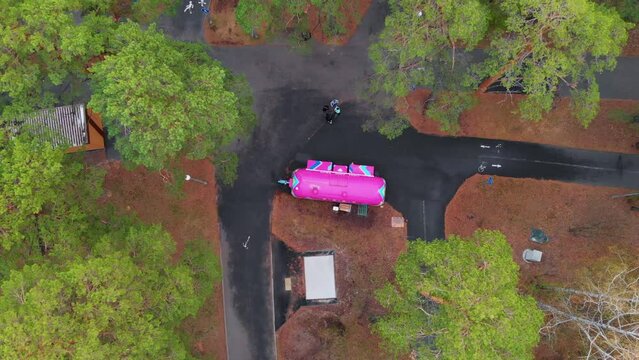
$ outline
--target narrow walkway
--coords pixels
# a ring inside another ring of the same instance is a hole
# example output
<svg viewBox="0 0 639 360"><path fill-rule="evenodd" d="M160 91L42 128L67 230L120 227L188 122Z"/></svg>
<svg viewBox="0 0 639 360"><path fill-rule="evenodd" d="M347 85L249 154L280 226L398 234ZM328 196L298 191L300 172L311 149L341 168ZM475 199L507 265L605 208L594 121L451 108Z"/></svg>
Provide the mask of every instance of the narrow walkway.
<svg viewBox="0 0 639 360"><path fill-rule="evenodd" d="M499 141L465 138L432 137L418 134L411 130L392 142L374 133L362 133L360 125L369 115L363 103L358 102L356 94L365 86L370 69L367 51L370 40L381 28L387 9L384 1L375 0L353 40L345 47L314 46L312 55L304 56L288 49L285 42L251 47L210 48L210 54L228 67L247 76L255 95L255 109L261 121L251 140L237 143L240 154L239 178L233 188L222 188L219 202L223 239L224 292L228 352L230 360L276 359L271 272L270 220L271 200L276 189L275 180L282 176L285 168L296 157L308 156L345 163L353 162L374 164L388 182L387 201L403 213L409 221L409 237L431 239L443 236L444 212L446 205L464 180L476 172L482 161L487 164L486 173L517 177L531 177L609 186L639 188L639 156L585 151L522 143L504 142L501 150L485 149L479 145L496 145ZM601 97L630 98L639 99L639 91L635 86L639 79L639 59L621 58L616 71L600 76ZM159 26L176 39L200 42L203 17L179 14L174 18L163 18ZM334 126L328 126L322 121L320 107L335 96L343 101L343 114Z"/></svg>

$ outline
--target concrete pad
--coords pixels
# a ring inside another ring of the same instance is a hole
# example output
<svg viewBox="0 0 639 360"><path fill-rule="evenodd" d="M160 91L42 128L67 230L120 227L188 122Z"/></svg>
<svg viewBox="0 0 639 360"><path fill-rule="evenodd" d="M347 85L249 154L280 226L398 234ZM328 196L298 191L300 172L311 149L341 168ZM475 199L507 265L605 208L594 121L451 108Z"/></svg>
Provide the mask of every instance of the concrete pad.
<svg viewBox="0 0 639 360"><path fill-rule="evenodd" d="M323 255L321 256L310 256L304 257L304 269L306 293L306 299L309 300L332 299L336 298L334 263L334 255Z"/></svg>

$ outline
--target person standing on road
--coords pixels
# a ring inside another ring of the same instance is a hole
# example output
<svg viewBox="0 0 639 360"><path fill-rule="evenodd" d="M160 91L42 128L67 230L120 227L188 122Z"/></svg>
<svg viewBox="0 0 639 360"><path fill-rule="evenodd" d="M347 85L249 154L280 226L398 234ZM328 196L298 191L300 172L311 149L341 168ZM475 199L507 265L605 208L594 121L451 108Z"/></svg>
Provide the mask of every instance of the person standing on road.
<svg viewBox="0 0 639 360"><path fill-rule="evenodd" d="M322 110L325 114L325 119L328 124L332 124L334 116L334 112L332 108L328 105L324 105L322 109Z"/></svg>
<svg viewBox="0 0 639 360"><path fill-rule="evenodd" d="M330 103L329 105L324 105L322 109L322 110L325 114L325 118L328 123L332 124L334 120L338 117L341 112L341 110L339 106L339 100L337 99L333 99Z"/></svg>

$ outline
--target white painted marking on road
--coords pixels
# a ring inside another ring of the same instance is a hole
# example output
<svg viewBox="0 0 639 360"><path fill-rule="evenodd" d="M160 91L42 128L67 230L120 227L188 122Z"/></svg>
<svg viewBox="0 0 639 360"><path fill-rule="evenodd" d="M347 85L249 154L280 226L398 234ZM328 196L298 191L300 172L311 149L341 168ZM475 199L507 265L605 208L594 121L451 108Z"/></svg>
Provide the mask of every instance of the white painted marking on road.
<svg viewBox="0 0 639 360"><path fill-rule="evenodd" d="M499 164L491 164L491 166L496 168L500 168L503 166Z"/></svg>
<svg viewBox="0 0 639 360"><path fill-rule="evenodd" d="M246 249L248 249L248 243L250 240L251 236L250 235L246 238L248 239L244 242L243 242L242 246Z"/></svg>
<svg viewBox="0 0 639 360"><path fill-rule="evenodd" d="M592 166L583 165L566 163L562 162L547 161L541 160L534 160L518 158L503 157L495 156L480 156L480 158L489 158L494 159L515 161L536 163L543 164L563 166L579 168L595 170L610 171L618 171L618 168L612 168ZM633 173L639 173L639 170L629 170L623 169L624 172Z"/></svg>
<svg viewBox="0 0 639 360"><path fill-rule="evenodd" d="M276 338L275 314L274 293L274 278L273 251L272 244L269 248L269 254L271 265L271 283L270 294L272 310L272 321L273 337L274 341ZM278 355L277 346L277 341L273 342L274 354L274 359L277 359L277 353Z"/></svg>

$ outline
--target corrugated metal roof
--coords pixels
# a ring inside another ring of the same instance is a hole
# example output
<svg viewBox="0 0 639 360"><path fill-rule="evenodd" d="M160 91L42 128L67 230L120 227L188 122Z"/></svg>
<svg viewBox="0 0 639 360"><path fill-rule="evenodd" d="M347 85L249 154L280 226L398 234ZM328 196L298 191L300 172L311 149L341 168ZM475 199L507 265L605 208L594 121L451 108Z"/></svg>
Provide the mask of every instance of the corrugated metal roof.
<svg viewBox="0 0 639 360"><path fill-rule="evenodd" d="M42 110L32 115L20 119L16 119L15 125L18 127L28 126L34 132L39 135L47 135L54 146L67 145L74 147L82 146L88 144L88 139L86 115L84 104L76 104L47 109Z"/></svg>

